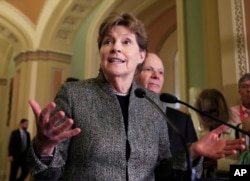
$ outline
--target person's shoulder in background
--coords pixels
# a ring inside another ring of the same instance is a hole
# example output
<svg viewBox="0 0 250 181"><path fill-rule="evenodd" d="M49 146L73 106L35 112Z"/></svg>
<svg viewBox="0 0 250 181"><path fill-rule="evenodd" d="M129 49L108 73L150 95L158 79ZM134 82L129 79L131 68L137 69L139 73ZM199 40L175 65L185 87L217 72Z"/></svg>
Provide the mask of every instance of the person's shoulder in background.
<svg viewBox="0 0 250 181"><path fill-rule="evenodd" d="M69 77L67 78L66 78L65 82L70 82L79 81L79 79L74 77Z"/></svg>

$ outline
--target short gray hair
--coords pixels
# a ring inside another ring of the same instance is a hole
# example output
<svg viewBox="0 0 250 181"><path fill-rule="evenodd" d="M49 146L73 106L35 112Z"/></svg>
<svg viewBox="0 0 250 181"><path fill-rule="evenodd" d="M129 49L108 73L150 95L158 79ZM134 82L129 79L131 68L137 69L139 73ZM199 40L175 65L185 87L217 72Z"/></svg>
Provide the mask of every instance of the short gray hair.
<svg viewBox="0 0 250 181"><path fill-rule="evenodd" d="M250 73L246 73L242 76L241 77L238 82L238 87L240 87L240 84L245 81L250 80Z"/></svg>

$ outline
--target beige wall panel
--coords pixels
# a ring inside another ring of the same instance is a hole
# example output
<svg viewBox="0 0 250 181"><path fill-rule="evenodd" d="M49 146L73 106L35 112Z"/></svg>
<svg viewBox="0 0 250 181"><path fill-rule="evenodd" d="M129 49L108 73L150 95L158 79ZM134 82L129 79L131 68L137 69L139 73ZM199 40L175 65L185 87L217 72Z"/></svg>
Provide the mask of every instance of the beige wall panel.
<svg viewBox="0 0 250 181"><path fill-rule="evenodd" d="M238 102L238 96L236 84L237 84L238 76L239 72L238 67L237 44L237 35L235 31L236 27L237 29L234 19L234 1L222 0L218 2L219 21L220 29L220 39L221 57L221 61L222 71L221 69L222 79L223 93L224 93L227 99L229 104L232 105Z"/></svg>

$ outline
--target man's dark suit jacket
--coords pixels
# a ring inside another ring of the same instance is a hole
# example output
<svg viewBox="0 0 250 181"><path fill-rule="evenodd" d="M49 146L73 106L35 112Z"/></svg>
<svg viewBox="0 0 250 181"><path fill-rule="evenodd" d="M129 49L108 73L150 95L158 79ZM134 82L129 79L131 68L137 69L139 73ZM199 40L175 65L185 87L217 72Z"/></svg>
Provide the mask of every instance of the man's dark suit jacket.
<svg viewBox="0 0 250 181"><path fill-rule="evenodd" d="M187 144L190 143L197 141L197 137L191 117L187 114L175 109L168 107L167 107L166 111L166 115L167 117L182 134L185 139ZM186 171L176 170L172 169L172 165L168 164L167 160L166 162L163 161L156 167L155 172L155 180L158 181L164 181L168 180L175 181L184 181L189 179L190 175ZM173 156L178 154L179 151L184 150L184 146L181 139L180 134L179 136L172 127L168 124L168 128L170 144L171 153ZM199 163L194 163L197 164L201 164Z"/></svg>
<svg viewBox="0 0 250 181"><path fill-rule="evenodd" d="M197 141L197 136L194 127L193 122L190 115L187 114L175 109L168 107L167 106L166 113L167 117L169 118L172 123L176 126L183 135L186 140L186 143L191 143ZM178 152L179 151L184 148L180 137L168 124L169 134L171 152L173 156L177 154Z"/></svg>
<svg viewBox="0 0 250 181"><path fill-rule="evenodd" d="M27 140L27 146L25 151L23 152L22 153L22 144L20 131L19 129L15 129L17 130L12 131L9 142L8 153L9 156L13 156L15 160L16 159L17 159L21 156L23 156L23 153L25 153L26 153L30 144L30 136L29 132L25 131Z"/></svg>

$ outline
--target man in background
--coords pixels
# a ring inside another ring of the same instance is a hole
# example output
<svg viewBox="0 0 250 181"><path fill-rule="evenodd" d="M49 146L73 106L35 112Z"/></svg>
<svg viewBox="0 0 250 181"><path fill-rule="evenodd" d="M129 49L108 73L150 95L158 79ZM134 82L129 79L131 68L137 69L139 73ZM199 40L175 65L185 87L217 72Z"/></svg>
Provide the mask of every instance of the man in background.
<svg viewBox="0 0 250 181"><path fill-rule="evenodd" d="M160 94L161 91L163 86L164 80L164 67L162 61L156 54L152 53L148 53L148 54L143 64L144 65L139 66L137 71L135 75L135 79L138 84L156 93ZM180 131L186 139L188 143L191 143L197 140L197 136L190 116L187 114L178 110L168 107L167 106L166 113L167 116ZM169 134L171 145L171 149L172 155L173 155L177 154L179 150L183 147L183 144L181 140L179 135L169 126Z"/></svg>
<svg viewBox="0 0 250 181"><path fill-rule="evenodd" d="M148 53L148 54L143 64L139 65L135 74L135 80L139 85L156 93L160 94L163 86L164 80L164 68L162 60L154 53ZM169 119L174 125L178 129L185 139L187 144L197 141L197 137L191 117L187 114L178 110L168 107L166 108L166 114ZM171 152L173 156L177 154L182 149L184 149L184 145L179 134L170 126L168 126L169 137L170 141L170 146ZM174 179L180 180L181 175L179 171L174 175ZM156 173L156 177L157 179L157 171ZM163 180L161 177L159 180ZM192 163L195 165L196 163ZM167 173L166 176L167 179Z"/></svg>
<svg viewBox="0 0 250 181"><path fill-rule="evenodd" d="M240 78L238 82L238 92L240 96L240 104L236 105L231 107L232 116L234 121L237 123L242 123L243 125L243 129L248 129L245 127L248 127L250 120L249 121L250 117L250 73L247 73L240 77ZM245 137L246 141L246 145L249 149L250 145L250 140L248 136L242 135ZM246 123L245 121L246 119Z"/></svg>
<svg viewBox="0 0 250 181"><path fill-rule="evenodd" d="M232 107L231 108L232 113L234 121L235 121L238 123L245 121L243 120L250 116L250 73L246 73L239 79L238 84L238 92L240 96L240 104L236 105Z"/></svg>
<svg viewBox="0 0 250 181"><path fill-rule="evenodd" d="M8 148L8 158L11 164L10 174L9 179L11 181L24 181L25 179L28 175L28 167L26 161L26 155L28 148L30 144L30 135L28 131L27 132L28 124L28 120L26 119L21 119L20 121L20 125L19 129L13 130L10 137ZM18 168L21 168L21 173L19 177L17 178Z"/></svg>

